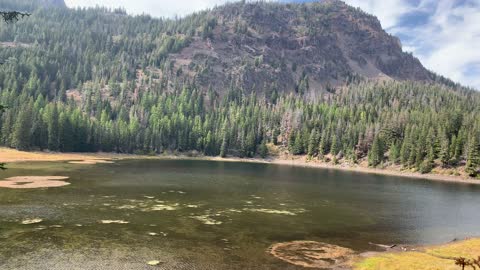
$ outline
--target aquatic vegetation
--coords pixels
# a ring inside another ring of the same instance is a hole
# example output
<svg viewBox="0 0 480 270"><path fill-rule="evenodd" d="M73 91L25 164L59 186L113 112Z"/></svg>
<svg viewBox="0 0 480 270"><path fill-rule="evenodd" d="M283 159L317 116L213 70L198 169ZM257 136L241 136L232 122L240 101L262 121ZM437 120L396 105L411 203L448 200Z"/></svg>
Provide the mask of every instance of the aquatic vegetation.
<svg viewBox="0 0 480 270"><path fill-rule="evenodd" d="M22 221L21 224L25 225L36 224L43 222L43 219L37 218L33 219L27 219Z"/></svg>
<svg viewBox="0 0 480 270"><path fill-rule="evenodd" d="M274 209L258 208L245 208L242 210L252 212L256 212L272 214L287 215L291 216L295 216L298 214L303 213L306 211L303 209L297 209L289 211L290 210L278 210Z"/></svg>
<svg viewBox="0 0 480 270"><path fill-rule="evenodd" d="M0 181L0 187L15 189L34 189L39 188L60 187L65 186L71 184L69 182L63 181L69 179L69 177L61 176L18 176L16 177L12 177L4 179L4 181Z"/></svg>
<svg viewBox="0 0 480 270"><path fill-rule="evenodd" d="M244 211L237 209L232 209L234 208L230 209L227 209L226 212L235 213L241 213Z"/></svg>
<svg viewBox="0 0 480 270"><path fill-rule="evenodd" d="M121 210L126 209L130 210L135 209L138 207L134 205L121 205L123 206L119 206L115 208Z"/></svg>
<svg viewBox="0 0 480 270"><path fill-rule="evenodd" d="M130 222L122 220L101 220L100 223L105 224L126 224L130 223Z"/></svg>
<svg viewBox="0 0 480 270"><path fill-rule="evenodd" d="M270 254L279 259L291 264L308 268L335 269L341 268L349 265L351 260L355 257L355 252L349 248L313 241L296 241L292 242L274 244L270 248Z"/></svg>
<svg viewBox="0 0 480 270"><path fill-rule="evenodd" d="M153 260L146 263L151 266L156 266L160 264L161 262L157 260Z"/></svg>
<svg viewBox="0 0 480 270"><path fill-rule="evenodd" d="M200 216L195 216L191 217L202 222L203 224L208 225L220 225L224 222L216 220L210 217L212 216L208 215L202 215Z"/></svg>
<svg viewBox="0 0 480 270"><path fill-rule="evenodd" d="M148 210L153 211L173 211L178 209L179 204L177 203L175 204L170 204L172 205L164 204L159 204L155 205L151 208Z"/></svg>

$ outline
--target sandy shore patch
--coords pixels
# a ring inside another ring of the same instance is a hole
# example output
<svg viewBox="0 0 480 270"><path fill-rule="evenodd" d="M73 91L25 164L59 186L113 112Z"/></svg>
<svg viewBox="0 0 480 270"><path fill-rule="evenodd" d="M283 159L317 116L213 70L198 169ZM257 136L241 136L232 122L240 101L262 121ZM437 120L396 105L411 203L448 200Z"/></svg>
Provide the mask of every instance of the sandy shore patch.
<svg viewBox="0 0 480 270"><path fill-rule="evenodd" d="M144 156L139 155L108 153L87 153L83 154L75 153L34 152L25 152L7 148L0 148L0 163L35 161L78 161L80 162L88 160L103 160L144 159L169 160L204 160L226 162L236 162L257 163L282 165L339 170L372 174L377 174L413 178L421 180L429 180L467 184L480 184L480 180L460 176L437 174L433 173L427 174L421 174L417 172L412 172L402 171L397 168L378 169L366 167L362 165L351 165L347 164L335 165L318 161L307 161L305 157L300 156L296 157L274 157L267 159L261 159L257 158L251 159L240 158L202 157L204 156L194 158L183 155Z"/></svg>
<svg viewBox="0 0 480 270"><path fill-rule="evenodd" d="M69 177L61 176L18 176L14 177L7 178L1 181L0 182L0 187L6 188L17 189L30 189L41 188L60 187L65 186L71 184L69 182L63 181L69 179Z"/></svg>
<svg viewBox="0 0 480 270"><path fill-rule="evenodd" d="M355 256L355 252L350 249L330 244L312 241L295 241L293 242L281 243L275 244L270 247L270 254L279 259L291 264L307 268L334 269L339 269L343 267L346 267L351 264L350 262Z"/></svg>
<svg viewBox="0 0 480 270"><path fill-rule="evenodd" d="M109 160L95 159L86 159L88 160L74 161L70 161L67 163L72 164L88 165L103 164L113 164L114 162Z"/></svg>

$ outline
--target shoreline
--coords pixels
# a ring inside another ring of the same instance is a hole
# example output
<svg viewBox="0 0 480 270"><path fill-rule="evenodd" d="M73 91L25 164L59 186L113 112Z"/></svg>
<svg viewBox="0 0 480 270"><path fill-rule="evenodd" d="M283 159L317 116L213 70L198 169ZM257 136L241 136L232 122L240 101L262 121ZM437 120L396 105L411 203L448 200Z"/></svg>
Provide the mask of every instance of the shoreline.
<svg viewBox="0 0 480 270"><path fill-rule="evenodd" d="M413 179L452 183L465 184L480 185L480 180L460 176L436 174L432 173L426 174L422 174L415 172L408 172L391 169L381 169L371 168L359 165L349 165L343 164L335 165L327 163L315 161L306 161L304 157L295 158L297 159L273 157L265 159L255 158L248 158L228 157L224 158L218 157L196 156L189 156L185 154L177 155L172 154L152 156L131 154L107 153L100 152L98 153L69 153L47 152L27 152L6 148L0 148L0 163L42 162L78 161L93 160L117 160L140 159L175 160L199 160L227 162L236 162L266 164L282 165L309 168L313 168L345 171L359 173L404 177Z"/></svg>

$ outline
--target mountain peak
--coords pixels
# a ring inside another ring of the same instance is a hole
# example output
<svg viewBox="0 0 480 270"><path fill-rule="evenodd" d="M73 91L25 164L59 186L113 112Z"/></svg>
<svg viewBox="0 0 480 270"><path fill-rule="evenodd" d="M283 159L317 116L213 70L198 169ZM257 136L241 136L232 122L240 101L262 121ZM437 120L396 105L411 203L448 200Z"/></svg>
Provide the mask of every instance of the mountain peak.
<svg viewBox="0 0 480 270"><path fill-rule="evenodd" d="M262 91L267 87L273 86L282 91L299 90L303 82L311 92L321 91L333 86L340 86L353 79L396 80L431 81L432 75L414 56L403 52L399 39L385 32L377 18L338 0L325 0L325 1L301 4L267 3L234 3L218 7L207 13L211 20L208 33L202 37L193 38L192 42L178 53L169 55L169 59L174 63L177 70L188 70L185 75L189 81L195 81L197 85L219 89L225 89L233 84L250 91ZM209 69L205 74L195 71Z"/></svg>
<svg viewBox="0 0 480 270"><path fill-rule="evenodd" d="M40 3L44 6L49 6L65 8L67 7L64 1L65 0L39 0Z"/></svg>

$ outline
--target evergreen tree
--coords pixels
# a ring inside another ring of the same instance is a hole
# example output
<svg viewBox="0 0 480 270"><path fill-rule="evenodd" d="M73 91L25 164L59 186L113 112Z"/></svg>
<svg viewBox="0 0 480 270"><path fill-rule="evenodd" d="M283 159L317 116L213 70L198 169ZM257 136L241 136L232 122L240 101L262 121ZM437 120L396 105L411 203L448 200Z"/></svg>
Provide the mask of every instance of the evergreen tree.
<svg viewBox="0 0 480 270"><path fill-rule="evenodd" d="M338 136L334 135L332 136L332 140L330 152L332 155L336 156L339 150L338 144L337 141L337 137Z"/></svg>
<svg viewBox="0 0 480 270"><path fill-rule="evenodd" d="M59 117L58 108L56 104L54 104L51 109L51 110L46 116L47 120L48 132L48 148L55 151L59 149L59 134L58 136L59 128L59 123L58 125Z"/></svg>
<svg viewBox="0 0 480 270"><path fill-rule="evenodd" d="M373 142L372 147L368 154L368 160L369 166L376 167L383 161L384 157L384 152L382 142L380 137L376 136Z"/></svg>
<svg viewBox="0 0 480 270"><path fill-rule="evenodd" d="M295 136L295 141L293 146L293 150L292 154L295 155L300 155L304 153L304 150L303 139L300 131L298 131Z"/></svg>
<svg viewBox="0 0 480 270"><path fill-rule="evenodd" d="M393 143L390 148L389 157L391 163L394 164L398 164L400 157L400 150L398 144L399 143Z"/></svg>
<svg viewBox="0 0 480 270"><path fill-rule="evenodd" d="M474 177L478 175L478 172L480 164L480 146L479 141L476 135L472 135L469 141L468 147L467 160L465 171L471 176Z"/></svg>
<svg viewBox="0 0 480 270"><path fill-rule="evenodd" d="M31 107L27 105L20 111L16 122L13 129L12 144L14 147L20 150L26 150L30 149L31 145L32 113Z"/></svg>
<svg viewBox="0 0 480 270"><path fill-rule="evenodd" d="M440 148L439 155L440 161L443 167L445 167L449 165L450 159L450 143L447 137L443 135L440 140Z"/></svg>
<svg viewBox="0 0 480 270"><path fill-rule="evenodd" d="M266 158L268 155L268 150L265 140L262 140L262 141L259 147L259 154L262 158Z"/></svg>
<svg viewBox="0 0 480 270"><path fill-rule="evenodd" d="M308 145L308 156L311 157L315 156L318 152L318 146L317 148L318 142L318 133L316 129L313 129L310 135Z"/></svg>

